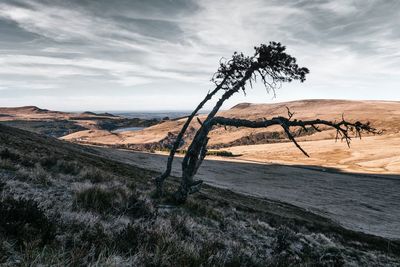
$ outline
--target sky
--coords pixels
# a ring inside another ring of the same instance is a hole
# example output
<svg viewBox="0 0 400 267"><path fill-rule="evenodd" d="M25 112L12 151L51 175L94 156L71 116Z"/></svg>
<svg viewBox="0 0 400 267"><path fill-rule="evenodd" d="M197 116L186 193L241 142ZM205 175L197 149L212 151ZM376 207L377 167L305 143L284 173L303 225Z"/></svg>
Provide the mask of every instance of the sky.
<svg viewBox="0 0 400 267"><path fill-rule="evenodd" d="M310 68L310 73L306 82L285 84L277 91L275 98L260 85L248 90L247 95L237 94L225 104L224 109L241 102L270 103L301 99L353 99L400 100L400 1L396 0L161 0L0 0L0 106L36 105L43 108L58 110L136 110L192 110L213 86L210 80L222 57L229 58L235 50L251 55L254 46L272 41L280 42L287 47L287 51L298 59L299 65Z"/></svg>

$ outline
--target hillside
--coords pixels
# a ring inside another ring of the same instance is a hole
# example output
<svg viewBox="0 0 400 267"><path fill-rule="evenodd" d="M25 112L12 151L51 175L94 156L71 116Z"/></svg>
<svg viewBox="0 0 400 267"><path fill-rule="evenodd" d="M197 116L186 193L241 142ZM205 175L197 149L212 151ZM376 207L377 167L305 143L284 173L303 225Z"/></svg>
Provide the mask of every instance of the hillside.
<svg viewBox="0 0 400 267"><path fill-rule="evenodd" d="M4 107L0 107L0 121L25 120L81 120L97 118L97 119L104 118L115 118L116 116L109 114L98 114L91 112L76 113L55 111L44 109L34 106L25 106L21 107L10 107L8 108Z"/></svg>
<svg viewBox="0 0 400 267"><path fill-rule="evenodd" d="M337 100L303 100L273 104L255 104L245 103L239 104L228 110L219 112L219 115L232 118L257 119L270 118L276 116L287 116L287 106L294 114L294 119L308 119L317 118L329 120L340 120L342 116L351 121L368 121L375 127L384 131L382 136L364 136L361 142L355 139L350 149L344 144L340 142L334 143L335 131L322 129L322 132L311 131L304 133L298 134L297 138L310 154L312 158L307 158L290 143L283 132L278 126L265 129L255 129L228 127L215 127L210 133L209 148L227 150L242 159L263 162L272 162L288 164L299 164L332 167L347 171L386 173L400 173L400 159L397 152L400 148L400 102L390 101L359 101ZM171 121L167 121L145 129L141 131L129 132L124 132L116 134L105 131L81 131L63 137L63 139L74 142L114 146L125 148L142 149L146 150L153 149L163 150L171 144L184 123L185 119ZM185 136L183 148L187 146L199 125L195 119ZM201 115L199 120L204 120L205 115Z"/></svg>
<svg viewBox="0 0 400 267"><path fill-rule="evenodd" d="M7 125L18 128L54 137L60 137L77 132L88 130L112 130L125 127L145 127L153 125L159 122L158 120L148 120L136 118L132 118L130 119L113 115L109 113L96 113L87 111L82 113L63 112L44 109L39 108L35 106L26 106L22 107L18 107L8 108L0 107L0 122Z"/></svg>
<svg viewBox="0 0 400 267"><path fill-rule="evenodd" d="M377 128L384 129L386 134L395 134L400 133L400 102L380 101L359 101L337 100L303 100L299 101L287 102L273 104L239 104L228 110L219 112L218 115L233 118L239 118L255 120L277 116L287 116L287 106L295 115L294 119L299 119L303 120L317 117L321 119L332 120L340 120L343 114L347 120L352 120L369 121ZM159 142L167 138L168 133L177 134L185 121L184 119L163 122L162 123L137 132L124 132L117 135L111 134L99 134L96 132L82 132L63 137L66 140L75 140L79 138L85 139L88 143L111 144L133 144L154 143ZM282 131L279 127L273 127L266 129L252 129L229 127L226 129L223 127L217 127L210 132L211 138L209 144L212 147L218 147L231 146L239 144L251 144L275 142L283 141L284 137ZM314 133L300 138L300 140L308 140L327 139L335 137L331 131L320 133ZM189 130L189 134L186 139L186 145L192 135L194 130L199 127L197 120L194 120ZM207 115L200 115L198 119L203 120Z"/></svg>
<svg viewBox="0 0 400 267"><path fill-rule="evenodd" d="M200 266L209 265L244 266L269 266L340 265L346 264L383 266L400 264L400 244L394 240L389 243L386 239L346 230L331 221L286 204L243 196L226 190L205 186L201 193L193 195L185 205L175 206L167 199L155 199L151 198L152 186L151 178L157 173L106 159L100 156L96 150L6 126L0 125L0 240L0 265L5 266L43 265L48 266L84 265L131 266ZM176 187L173 179L168 187Z"/></svg>

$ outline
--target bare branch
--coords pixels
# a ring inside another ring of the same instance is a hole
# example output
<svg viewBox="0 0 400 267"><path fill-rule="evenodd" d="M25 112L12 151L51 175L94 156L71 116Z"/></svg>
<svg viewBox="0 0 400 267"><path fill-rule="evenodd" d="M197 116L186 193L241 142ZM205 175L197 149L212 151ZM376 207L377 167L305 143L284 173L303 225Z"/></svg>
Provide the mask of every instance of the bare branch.
<svg viewBox="0 0 400 267"><path fill-rule="evenodd" d="M198 122L202 127L203 123L199 118L200 117L196 117L196 118Z"/></svg>
<svg viewBox="0 0 400 267"><path fill-rule="evenodd" d="M289 107L285 106L287 110L288 116L289 121L294 115L295 113L290 111Z"/></svg>
<svg viewBox="0 0 400 267"><path fill-rule="evenodd" d="M253 128L266 128L275 125L280 125L284 130L289 139L307 156L309 156L300 146L295 139L293 135L290 131L290 127L300 127L304 128L310 126L320 131L317 126L320 125L324 125L336 129L337 133L336 139L339 139L339 135L343 141L344 139L349 147L351 139L349 133L350 131L354 131L355 137L360 137L362 132L374 134L381 134L381 132L376 129L371 127L369 123L354 122L349 122L343 119L342 121L338 123L319 119L302 121L303 120L297 120L291 121L290 118L280 117L275 117L269 120L258 121L254 121L242 119L235 119L220 117L214 117L212 121L212 125L218 124L226 126L244 127Z"/></svg>
<svg viewBox="0 0 400 267"><path fill-rule="evenodd" d="M310 157L308 153L298 144L296 140L292 134L289 129L289 126L285 125L286 124L281 124L281 125L289 139L293 142L296 146L305 156Z"/></svg>

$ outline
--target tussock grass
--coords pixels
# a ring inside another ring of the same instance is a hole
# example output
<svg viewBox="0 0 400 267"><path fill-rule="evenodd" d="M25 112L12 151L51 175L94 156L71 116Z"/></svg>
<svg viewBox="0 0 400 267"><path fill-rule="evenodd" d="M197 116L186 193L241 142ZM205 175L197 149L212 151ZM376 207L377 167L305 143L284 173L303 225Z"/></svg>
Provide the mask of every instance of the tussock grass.
<svg viewBox="0 0 400 267"><path fill-rule="evenodd" d="M223 219L223 214L219 211L212 207L206 205L202 205L201 202L195 201L191 199L189 199L184 205L188 213L192 214L196 216L204 217L212 219L218 221L222 221Z"/></svg>
<svg viewBox="0 0 400 267"><path fill-rule="evenodd" d="M52 181L52 175L45 170L39 163L35 164L33 168L19 167L19 168L16 173L16 179L18 179L22 181L30 182L46 186L50 185Z"/></svg>
<svg viewBox="0 0 400 267"><path fill-rule="evenodd" d="M99 183L111 180L113 180L114 177L113 176L102 171L96 168L85 168L81 171L80 175L84 180L88 180L92 183Z"/></svg>
<svg viewBox="0 0 400 267"><path fill-rule="evenodd" d="M0 200L0 229L5 232L15 240L18 246L26 246L27 243L34 242L37 244L44 244L54 238L54 224L48 219L44 213L33 200L16 199L9 197L7 197Z"/></svg>
<svg viewBox="0 0 400 267"><path fill-rule="evenodd" d="M174 206L168 198L156 199L150 197L153 187L151 180L155 173L97 157L89 149L5 127L0 125L0 266L299 266L339 266L346 264L385 266L399 264L400 260L396 253L386 251L386 245L381 245L357 241L356 236L346 237L342 230L336 231L332 225L324 228L325 221L293 219L300 213L305 217L309 214L261 200L257 200L219 189L204 186L202 193L192 196L187 203L181 206ZM172 178L166 186L172 190L177 185Z"/></svg>
<svg viewBox="0 0 400 267"><path fill-rule="evenodd" d="M11 160L7 159L0 159L0 169L9 170L9 171L13 171L17 170L17 167L13 164Z"/></svg>
<svg viewBox="0 0 400 267"><path fill-rule="evenodd" d="M78 162L74 161L68 161L61 159L57 161L56 169L52 171L57 171L64 174L76 175L79 174L79 173L81 169L82 168Z"/></svg>
<svg viewBox="0 0 400 267"><path fill-rule="evenodd" d="M123 189L119 188L115 188L107 189L97 186L92 187L76 193L74 203L74 208L88 211L92 211L104 214L107 213L112 213L120 211L122 205L127 202L128 198L127 193Z"/></svg>

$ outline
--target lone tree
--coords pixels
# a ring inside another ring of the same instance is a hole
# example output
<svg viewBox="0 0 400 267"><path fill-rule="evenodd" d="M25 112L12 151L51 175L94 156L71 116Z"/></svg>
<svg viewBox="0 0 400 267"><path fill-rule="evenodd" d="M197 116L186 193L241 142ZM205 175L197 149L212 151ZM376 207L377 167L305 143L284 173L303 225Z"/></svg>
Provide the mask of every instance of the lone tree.
<svg viewBox="0 0 400 267"><path fill-rule="evenodd" d="M163 187L165 179L170 176L173 160L176 152L182 143L182 139L188 127L198 112L213 96L222 91L222 95L206 118L202 123L198 118L200 126L187 150L182 163L182 175L180 185L174 195L177 202L183 202L187 199L188 195L198 191L202 183L201 179L195 182L194 177L207 154L208 134L215 125L255 128L265 128L275 125L281 126L287 136L305 155L309 156L297 142L290 128L299 127L307 132L310 127L317 131L322 131L317 127L323 125L337 130L336 139L341 139L350 144L351 136L360 137L362 132L377 133L376 129L372 128L369 123L353 122L346 121L342 116L342 121L336 122L317 119L304 121L292 119L293 114L288 108L288 117L281 116L255 121L240 119L228 118L216 116L223 103L233 95L241 90L245 93L248 86L252 87L253 82L257 82L257 79L261 80L268 92L272 92L284 82L289 82L296 80L304 82L309 71L307 68L298 66L295 58L285 52L286 47L276 42L270 42L268 46L264 44L254 48L256 52L251 56L246 56L242 53L235 52L230 60L221 60L219 68L212 78L216 88L209 92L187 119L181 130L177 136L169 155L165 172L161 175L155 178L158 195L163 195L164 191Z"/></svg>

